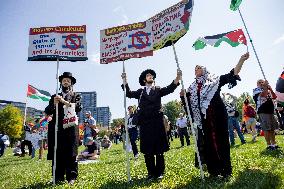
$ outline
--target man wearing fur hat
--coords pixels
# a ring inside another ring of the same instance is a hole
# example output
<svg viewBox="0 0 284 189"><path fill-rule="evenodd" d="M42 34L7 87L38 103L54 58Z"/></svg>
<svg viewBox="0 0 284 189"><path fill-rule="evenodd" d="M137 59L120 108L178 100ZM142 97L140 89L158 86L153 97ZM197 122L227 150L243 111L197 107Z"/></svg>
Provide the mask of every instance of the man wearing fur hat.
<svg viewBox="0 0 284 189"><path fill-rule="evenodd" d="M146 165L148 173L147 179L159 178L159 179L163 178L165 167L165 162L163 153L169 150L169 146L166 133L165 127L163 121L163 114L162 110L161 97L165 96L173 92L177 87L182 74L180 70L177 71L177 75L175 79L169 86L162 88L158 87L154 85L155 81L156 75L155 71L148 69L141 73L139 80L140 85L144 87L135 91L131 91L128 85L126 77L126 73L122 73L122 78L126 85L126 96L130 98L134 98L139 100L139 105L140 112L138 120L138 124L140 125L140 150L144 155Z"/></svg>
<svg viewBox="0 0 284 189"><path fill-rule="evenodd" d="M52 166L54 163L54 157L55 135L56 109L56 104L58 104L58 121L57 144L56 160L55 181L56 183L64 181L64 176L66 173L66 180L72 185L76 179L78 174L78 165L76 161L76 157L78 153L78 146L79 136L78 127L69 127L64 129L63 126L64 110L63 106L71 106L71 103L75 103L75 109L76 113L80 112L82 108L81 105L81 98L79 94L73 92L73 85L77 82L70 72L65 72L59 77L60 87L62 92L57 95L53 95L50 100L48 105L45 109L45 114L54 116L48 127L48 152L47 159L52 161Z"/></svg>

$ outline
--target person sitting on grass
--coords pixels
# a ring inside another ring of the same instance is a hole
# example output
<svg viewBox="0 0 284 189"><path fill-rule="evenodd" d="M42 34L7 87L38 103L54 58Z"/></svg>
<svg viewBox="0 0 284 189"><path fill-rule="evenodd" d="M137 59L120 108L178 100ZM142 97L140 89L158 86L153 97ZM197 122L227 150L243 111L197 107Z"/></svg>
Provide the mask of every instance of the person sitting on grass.
<svg viewBox="0 0 284 189"><path fill-rule="evenodd" d="M86 149L83 151L82 151L80 155L78 155L77 159L80 160L95 160L99 159L100 153L100 147L97 141L92 138L94 137L87 137L85 141L86 141Z"/></svg>
<svg viewBox="0 0 284 189"><path fill-rule="evenodd" d="M101 146L105 149L110 149L112 145L112 143L107 135L104 135L104 136L101 142Z"/></svg>

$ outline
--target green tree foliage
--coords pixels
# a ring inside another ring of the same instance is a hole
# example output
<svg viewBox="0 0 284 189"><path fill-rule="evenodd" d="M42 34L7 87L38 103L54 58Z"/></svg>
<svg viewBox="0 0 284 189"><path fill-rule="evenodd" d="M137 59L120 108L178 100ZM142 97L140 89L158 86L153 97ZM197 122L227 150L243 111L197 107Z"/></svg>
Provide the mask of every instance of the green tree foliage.
<svg viewBox="0 0 284 189"><path fill-rule="evenodd" d="M116 118L118 119L113 119L111 124L111 128L113 128L122 124L124 125L124 118Z"/></svg>
<svg viewBox="0 0 284 189"><path fill-rule="evenodd" d="M171 101L163 105L164 113L164 114L168 116L169 121L174 124L175 124L176 120L179 115L179 113L184 112L183 108L180 101L176 100L172 100L174 101Z"/></svg>
<svg viewBox="0 0 284 189"><path fill-rule="evenodd" d="M23 119L21 111L17 108L11 105L9 105L4 108L5 109L0 110L0 132L3 133L3 132L5 133L12 138L20 138L23 131L22 129L23 125Z"/></svg>

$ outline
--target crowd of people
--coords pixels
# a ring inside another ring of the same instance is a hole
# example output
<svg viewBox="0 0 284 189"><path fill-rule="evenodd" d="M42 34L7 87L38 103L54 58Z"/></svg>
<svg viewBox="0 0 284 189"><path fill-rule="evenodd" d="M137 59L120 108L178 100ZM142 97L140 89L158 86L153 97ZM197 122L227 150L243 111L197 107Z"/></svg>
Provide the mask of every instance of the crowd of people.
<svg viewBox="0 0 284 189"><path fill-rule="evenodd" d="M86 148L81 152L77 152L80 143L78 127L75 125L64 127L64 108L69 107L74 107L74 112L79 113L82 108L80 95L72 90L76 80L70 72L64 72L59 78L61 92L57 95L53 95L45 111L46 116L42 119L36 119L34 124L28 124L24 125L25 139L15 145L14 154L24 158L26 152L26 146L28 146L28 154L34 159L35 151L39 149L39 159L43 158L43 150L48 147L47 159L52 161L52 172L56 183L66 180L71 186L78 177L78 161L91 160L99 160L102 149L110 149L113 144L117 144L121 141L125 150L132 151L134 160L138 159L141 153L143 154L147 170L147 180L162 179L165 173L165 160L164 155L170 148L170 144L174 137L179 137L181 147L190 146L190 135L196 134L198 154L195 152L195 167L206 165L209 176L226 178L232 175L230 148L235 146L236 133L242 144L247 143L243 133L247 132L251 137L251 142L257 142L257 136L263 133L267 146L266 150L276 150L280 148L277 144L275 137L275 130L284 125L283 105L275 105L276 95L267 81L261 79L257 81L257 85L253 92L253 99L247 97L242 103L242 111L237 109L237 97L229 93L221 93L221 88L227 84L229 89L235 86L240 79L238 75L245 61L249 58L249 53L242 55L238 63L230 72L220 76L216 76L210 73L205 66L196 65L195 70L195 79L187 90L181 90L180 94L183 110L176 118L174 123L170 122L168 118L164 113L161 102L161 98L173 92L179 85L182 75L181 71L177 70L176 78L166 87L155 86L156 71L149 69L142 72L139 78L139 82L142 87L137 90L131 90L127 81L126 73L122 73L123 87L128 98L134 98L138 100L138 109L133 106L128 106L127 125L122 124L117 126L109 133L102 138L98 137L99 130L96 125L96 121L92 116L90 111L85 112L86 119L84 121L82 143ZM0 156L4 154L6 135L1 134L0 139ZM57 142L55 138L55 126L58 122ZM192 117L193 125L190 124L188 116ZM58 120L56 120L56 107L58 107ZM190 130L191 125L194 131Z"/></svg>

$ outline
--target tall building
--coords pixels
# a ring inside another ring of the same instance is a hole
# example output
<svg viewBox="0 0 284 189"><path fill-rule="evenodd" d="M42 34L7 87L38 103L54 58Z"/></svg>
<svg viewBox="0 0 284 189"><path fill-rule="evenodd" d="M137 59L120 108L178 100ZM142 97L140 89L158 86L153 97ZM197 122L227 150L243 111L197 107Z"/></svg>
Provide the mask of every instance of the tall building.
<svg viewBox="0 0 284 189"><path fill-rule="evenodd" d="M110 124L111 119L111 115L110 108L108 107L97 107L97 124L101 124L101 126L106 127L108 127Z"/></svg>
<svg viewBox="0 0 284 189"><path fill-rule="evenodd" d="M21 102L8 101L4 100L0 100L0 109L2 109L6 107L6 106L10 104L11 105L20 109L23 115L24 115L25 108L26 104ZM27 107L27 116L29 116L33 118L38 117L42 117L43 115L43 110L39 110L31 107Z"/></svg>
<svg viewBox="0 0 284 189"><path fill-rule="evenodd" d="M79 114L79 123L83 123L85 119L85 112L87 111L91 111L93 117L96 119L97 115L96 109L97 105L97 94L94 90L93 92L77 92L81 94L81 103L83 107L83 108Z"/></svg>

